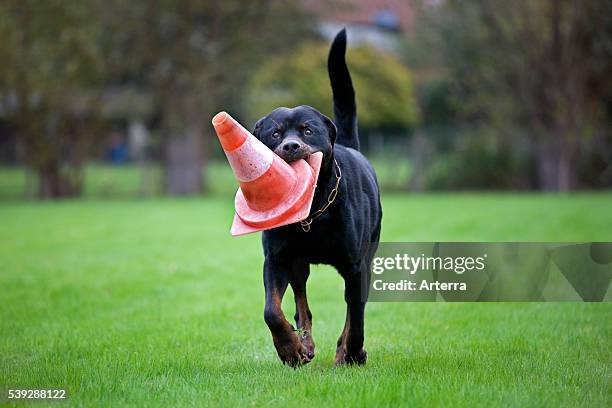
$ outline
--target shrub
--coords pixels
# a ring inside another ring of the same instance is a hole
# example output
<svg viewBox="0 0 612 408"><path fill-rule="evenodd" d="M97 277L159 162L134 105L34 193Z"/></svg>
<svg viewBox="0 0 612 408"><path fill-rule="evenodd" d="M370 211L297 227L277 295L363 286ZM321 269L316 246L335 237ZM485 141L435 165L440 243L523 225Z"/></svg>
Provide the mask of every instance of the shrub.
<svg viewBox="0 0 612 408"><path fill-rule="evenodd" d="M327 71L328 44L309 43L299 48L292 53L273 58L259 67L252 77L247 102L246 110L253 121L280 106L291 107L304 104L313 106L326 115L332 115L332 97ZM351 49L347 53L347 60L356 92L360 125L369 128L409 128L416 124L418 116L410 71L393 55L363 46Z"/></svg>
<svg viewBox="0 0 612 408"><path fill-rule="evenodd" d="M501 144L491 135L478 132L461 138L455 149L443 154L437 155L436 160L428 166L425 172L425 188L435 190L480 189L522 189L531 187L532 171L533 165L531 156L520 149L511 149Z"/></svg>

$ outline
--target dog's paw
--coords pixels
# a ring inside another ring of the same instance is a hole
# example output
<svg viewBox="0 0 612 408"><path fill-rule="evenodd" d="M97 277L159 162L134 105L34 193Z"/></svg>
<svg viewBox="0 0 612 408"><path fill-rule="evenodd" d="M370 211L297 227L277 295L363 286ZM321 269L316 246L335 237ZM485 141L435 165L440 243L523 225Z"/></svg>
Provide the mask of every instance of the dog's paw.
<svg viewBox="0 0 612 408"><path fill-rule="evenodd" d="M315 345L310 332L305 330L301 331L298 331L298 338L300 342L304 347L306 351L306 356L311 362L314 358L315 354Z"/></svg>
<svg viewBox="0 0 612 408"><path fill-rule="evenodd" d="M335 365L345 365L343 364L352 365L364 365L367 360L367 354L366 350L362 348L358 352L354 353L347 353L345 346L339 346L336 353L335 361Z"/></svg>
<svg viewBox="0 0 612 408"><path fill-rule="evenodd" d="M275 341L275 346L278 354L283 364L285 364L295 368L309 363L314 356L314 352L309 352L306 346L304 346L298 337L294 334L286 339L281 341Z"/></svg>

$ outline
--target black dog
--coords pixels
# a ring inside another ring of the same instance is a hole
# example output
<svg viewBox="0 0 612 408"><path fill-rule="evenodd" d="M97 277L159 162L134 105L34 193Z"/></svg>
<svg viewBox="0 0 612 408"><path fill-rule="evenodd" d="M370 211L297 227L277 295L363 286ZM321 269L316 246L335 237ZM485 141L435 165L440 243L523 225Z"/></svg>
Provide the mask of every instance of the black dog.
<svg viewBox="0 0 612 408"><path fill-rule="evenodd" d="M306 286L311 264L328 264L334 266L345 280L345 298L347 309L345 325L338 342L335 360L336 364L364 364L368 356L363 347L364 337L364 316L369 280L369 266L379 241L382 214L376 177L373 168L359 151L355 97L350 75L345 62L346 34L343 29L333 41L328 58L328 71L333 92L335 123L312 107L278 108L256 123L253 134L287 162L308 157L311 153L319 151L324 154L310 216L299 224L293 224L263 232L265 304L264 318L271 331L276 349L283 363L295 366L310 362L314 356L314 343L311 336L312 316L307 303ZM281 309L282 298L289 283L295 295L297 332L286 319Z"/></svg>

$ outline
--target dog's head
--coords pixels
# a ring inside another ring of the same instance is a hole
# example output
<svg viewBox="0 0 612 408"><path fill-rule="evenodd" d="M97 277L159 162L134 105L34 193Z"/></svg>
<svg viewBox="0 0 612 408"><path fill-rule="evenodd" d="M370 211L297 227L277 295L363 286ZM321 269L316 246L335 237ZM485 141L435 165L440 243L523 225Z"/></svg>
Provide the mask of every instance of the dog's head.
<svg viewBox="0 0 612 408"><path fill-rule="evenodd" d="M294 108L278 108L257 122L254 129L253 134L279 156L287 162L291 162L300 159L306 159L311 153L322 152L324 159L331 156L336 136L336 127L330 119L312 107L304 105Z"/></svg>

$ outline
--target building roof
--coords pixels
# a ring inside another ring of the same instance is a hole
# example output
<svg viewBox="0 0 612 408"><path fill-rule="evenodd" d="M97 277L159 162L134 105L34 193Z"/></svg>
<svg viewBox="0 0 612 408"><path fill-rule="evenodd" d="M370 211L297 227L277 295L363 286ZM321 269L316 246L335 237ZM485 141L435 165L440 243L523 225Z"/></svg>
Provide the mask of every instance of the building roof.
<svg viewBox="0 0 612 408"><path fill-rule="evenodd" d="M359 24L379 27L385 29L403 31L410 31L412 27L413 10L409 0L339 0L335 1L325 0L301 0L306 9L315 13L323 20L331 20L348 24Z"/></svg>

